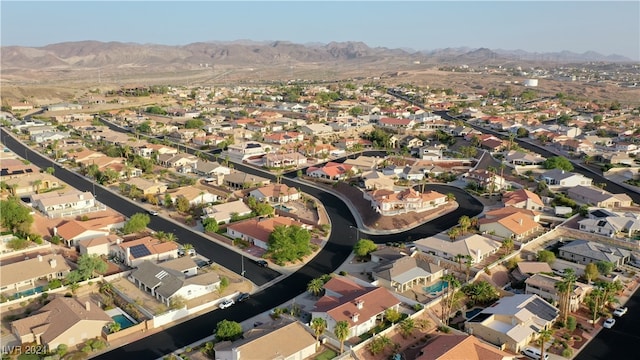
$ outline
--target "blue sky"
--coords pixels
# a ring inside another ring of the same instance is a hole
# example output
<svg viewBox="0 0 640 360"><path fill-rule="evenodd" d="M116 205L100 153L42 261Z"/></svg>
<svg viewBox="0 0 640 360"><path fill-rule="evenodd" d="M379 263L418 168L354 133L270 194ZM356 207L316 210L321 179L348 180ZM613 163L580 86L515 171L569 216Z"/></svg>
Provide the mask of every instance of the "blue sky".
<svg viewBox="0 0 640 360"><path fill-rule="evenodd" d="M90 40L180 45L203 41L229 41L241 39L260 41L279 40L297 43L344 41L362 41L371 46L428 50L450 47L485 47L493 49L520 49L532 52L550 52L566 50L580 53L591 50L607 55L618 54L640 61L640 1L609 2L579 1L558 2L552 1L527 2L523 1L414 1L402 2L380 1L325 1L321 2L303 1L239 1L233 2L211 1L183 2L157 1L92 1L44 2L2 0L1 5L1 45L42 46L58 42Z"/></svg>

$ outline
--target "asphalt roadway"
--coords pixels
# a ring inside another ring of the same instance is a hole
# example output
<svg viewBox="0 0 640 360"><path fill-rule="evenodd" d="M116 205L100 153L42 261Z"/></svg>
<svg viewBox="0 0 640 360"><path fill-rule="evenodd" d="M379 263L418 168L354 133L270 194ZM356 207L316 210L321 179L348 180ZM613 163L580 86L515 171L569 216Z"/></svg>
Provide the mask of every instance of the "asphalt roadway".
<svg viewBox="0 0 640 360"><path fill-rule="evenodd" d="M328 242L316 256L299 270L286 278L255 294L247 301L223 310L212 311L178 324L163 331L97 356L96 359L156 359L199 340L212 334L218 322L225 319L240 322L274 308L304 292L309 281L322 275L331 273L341 265L349 255L356 241L357 232L352 229L356 224L353 215L343 201L334 195L284 178L283 182L315 197L323 204L330 218L332 229ZM460 206L456 210L413 229L394 235L366 236L377 243L400 242L419 239L445 231L456 224L461 216L477 216L482 210L482 204L461 189L444 185L428 185L427 188L446 193L452 192ZM192 243L200 253L217 263L239 273L241 266L241 255L225 247L210 241L195 233L184 229L160 217L153 217L149 227L157 231L175 232L180 242ZM105 190L98 186L95 189L98 200L127 216L146 210ZM3 128L2 141L6 146L17 154L28 154L29 161L42 168L53 166L53 162L6 135ZM93 191L93 183L87 179L56 165L55 176L80 190ZM252 262L248 264L245 262L246 277L258 285L263 284L277 277L278 273L270 269L260 268ZM274 178L263 171L237 163L236 169L265 177Z"/></svg>

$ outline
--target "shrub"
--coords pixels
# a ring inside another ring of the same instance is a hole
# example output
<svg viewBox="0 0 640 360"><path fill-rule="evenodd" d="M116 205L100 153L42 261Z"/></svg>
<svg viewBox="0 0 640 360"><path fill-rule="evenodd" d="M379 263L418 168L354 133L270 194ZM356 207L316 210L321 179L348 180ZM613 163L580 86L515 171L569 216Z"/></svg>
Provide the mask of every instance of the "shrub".
<svg viewBox="0 0 640 360"><path fill-rule="evenodd" d="M440 325L438 328L438 330L446 334L450 333L451 331L451 330L448 326Z"/></svg>
<svg viewBox="0 0 640 360"><path fill-rule="evenodd" d="M567 318L567 322L566 326L568 330L572 332L576 329L577 323L576 318L572 316L570 316Z"/></svg>
<svg viewBox="0 0 640 360"><path fill-rule="evenodd" d="M572 349L568 348L565 348L562 352L562 354L561 355L566 358L571 358L573 356L573 352Z"/></svg>
<svg viewBox="0 0 640 360"><path fill-rule="evenodd" d="M339 275L343 276L347 276L349 274L345 271L341 271L340 270Z"/></svg>
<svg viewBox="0 0 640 360"><path fill-rule="evenodd" d="M491 270L487 267L489 266L485 266L484 269L484 271L487 275L491 275Z"/></svg>
<svg viewBox="0 0 640 360"><path fill-rule="evenodd" d="M419 311L423 309L425 307L422 304L418 303L414 304L413 307L414 311Z"/></svg>

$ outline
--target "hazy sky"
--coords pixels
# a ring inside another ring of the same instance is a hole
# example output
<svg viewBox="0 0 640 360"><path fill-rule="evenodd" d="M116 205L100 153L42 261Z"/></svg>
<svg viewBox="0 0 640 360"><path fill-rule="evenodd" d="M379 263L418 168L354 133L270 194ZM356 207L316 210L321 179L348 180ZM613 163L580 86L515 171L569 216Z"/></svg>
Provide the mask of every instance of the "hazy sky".
<svg viewBox="0 0 640 360"><path fill-rule="evenodd" d="M580 53L591 50L607 55L618 54L640 61L640 1L607 2L583 1L538 1L534 2L514 1L412 1L402 2L380 1L326 1L322 2L302 1L237 1L233 2L211 1L181 2L159 1L99 1L42 2L1 0L1 45L39 46L68 41L93 40L180 45L203 41L229 41L243 39L259 41L280 40L298 43L342 41L361 41L370 46L427 50L450 47L485 47L493 49L520 49L532 52L552 52L566 50Z"/></svg>

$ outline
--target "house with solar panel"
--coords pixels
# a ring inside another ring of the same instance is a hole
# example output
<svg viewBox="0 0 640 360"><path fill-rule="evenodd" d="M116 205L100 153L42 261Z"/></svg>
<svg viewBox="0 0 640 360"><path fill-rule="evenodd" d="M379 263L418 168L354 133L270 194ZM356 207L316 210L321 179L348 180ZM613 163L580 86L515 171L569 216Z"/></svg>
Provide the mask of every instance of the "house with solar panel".
<svg viewBox="0 0 640 360"><path fill-rule="evenodd" d="M155 262L178 258L178 244L174 242L164 242L152 237L148 236L140 239L118 243L113 245L110 252L125 265L132 267L137 267L146 260L157 261Z"/></svg>
<svg viewBox="0 0 640 360"><path fill-rule="evenodd" d="M541 330L550 329L559 315L559 310L536 294L517 294L513 296L503 297L491 306L483 310L465 322L465 328L467 332L483 340L498 346L502 349L519 353L525 346L538 337Z"/></svg>
<svg viewBox="0 0 640 360"><path fill-rule="evenodd" d="M129 280L133 282L138 288L148 293L160 302L170 307L172 298L181 298L185 300L190 300L212 292L218 289L222 280L216 272L208 272L199 274L197 264L189 257L182 257L158 263L147 260L145 260L139 264L137 269L132 272L129 276Z"/></svg>

